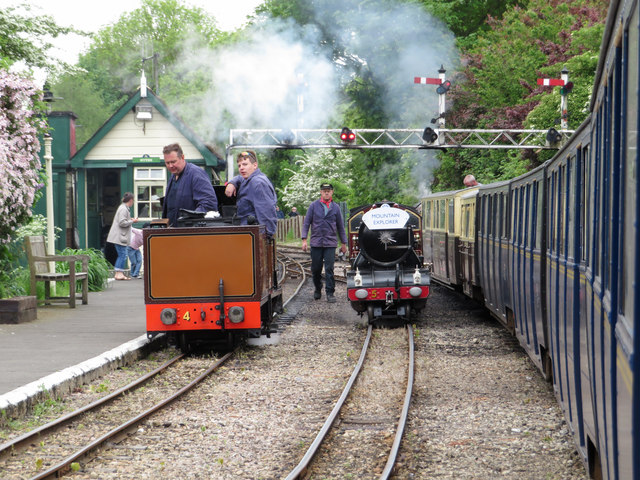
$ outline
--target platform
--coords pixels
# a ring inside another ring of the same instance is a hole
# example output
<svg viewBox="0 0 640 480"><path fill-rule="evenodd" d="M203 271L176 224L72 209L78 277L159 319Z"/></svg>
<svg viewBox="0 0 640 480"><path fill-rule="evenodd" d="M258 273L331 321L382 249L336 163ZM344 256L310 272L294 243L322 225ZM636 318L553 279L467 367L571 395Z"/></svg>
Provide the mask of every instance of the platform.
<svg viewBox="0 0 640 480"><path fill-rule="evenodd" d="M66 393L86 381L99 377L103 371L130 363L140 356L147 347L143 280L133 279L128 281L110 281L108 288L101 292L90 292L88 305L78 304L74 310L63 304L37 307L37 320L18 324L0 324L0 410L12 415L27 408L30 404L45 397L45 389L53 395Z"/></svg>

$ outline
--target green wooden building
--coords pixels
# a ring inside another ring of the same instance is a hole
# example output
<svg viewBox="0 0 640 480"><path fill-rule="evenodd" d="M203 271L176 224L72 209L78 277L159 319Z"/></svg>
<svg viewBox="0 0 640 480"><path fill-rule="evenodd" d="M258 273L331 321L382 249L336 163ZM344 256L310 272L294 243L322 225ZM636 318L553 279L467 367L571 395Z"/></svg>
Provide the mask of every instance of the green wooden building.
<svg viewBox="0 0 640 480"><path fill-rule="evenodd" d="M168 173L164 165L162 150L165 145L177 142L181 145L187 161L198 165L205 169L215 185L226 167L226 161L201 139L150 90L138 90L77 152L75 144L75 115L71 112L53 112L48 115L52 138L54 210L55 225L63 231L56 242L56 250L66 247L103 249L114 214L125 192L134 192L133 217L138 217L141 224L161 216L160 199L164 194L168 179ZM34 212L46 215L46 195L34 206ZM40 155L44 167L44 149Z"/></svg>

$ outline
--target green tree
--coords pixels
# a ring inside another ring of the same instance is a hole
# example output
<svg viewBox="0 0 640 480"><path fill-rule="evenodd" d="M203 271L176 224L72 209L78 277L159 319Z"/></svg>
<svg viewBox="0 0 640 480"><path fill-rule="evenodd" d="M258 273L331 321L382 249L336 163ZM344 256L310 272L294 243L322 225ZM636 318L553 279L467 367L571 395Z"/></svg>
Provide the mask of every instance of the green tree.
<svg viewBox="0 0 640 480"><path fill-rule="evenodd" d="M29 67L40 67L50 71L54 70L58 66L46 53L52 46L50 39L73 32L83 33L71 28L58 26L52 17L44 15L33 16L20 14L18 7L8 7L0 10L0 68L7 68L17 62L22 61ZM31 12L31 6L26 4L20 8L27 12Z"/></svg>
<svg viewBox="0 0 640 480"><path fill-rule="evenodd" d="M289 168L290 177L288 181L278 192L284 205L289 209L295 206L302 213L306 212L309 204L318 198L320 183L328 181L334 186L335 198L344 201L350 196L352 179L343 174L347 166L352 160L351 151L322 149L324 150L316 150L296 156L295 170Z"/></svg>
<svg viewBox="0 0 640 480"><path fill-rule="evenodd" d="M457 37L466 37L478 31L487 29L488 25L486 21L488 17L497 18L501 18L506 11L516 6L526 5L527 0L423 0L422 2L429 11L445 22Z"/></svg>
<svg viewBox="0 0 640 480"><path fill-rule="evenodd" d="M79 66L94 74L92 79L106 95L105 103L112 104L122 96L135 90L139 84L140 73L143 66L151 88L154 88L154 79L157 72L159 77L170 73L176 66L186 48L196 48L201 45L213 43L220 33L215 24L215 20L200 8L184 6L182 0L143 0L141 7L129 13L123 14L114 25L103 28L96 34L88 52L80 58ZM150 61L143 62L143 58L148 58L158 54L158 72L153 71L154 62Z"/></svg>
<svg viewBox="0 0 640 480"><path fill-rule="evenodd" d="M53 89L56 98L55 109L61 111L71 111L77 116L79 120L76 126L76 142L79 148L89 140L94 133L104 124L113 113L113 106L106 105L103 97L89 77L81 72L67 73L59 77Z"/></svg>
<svg viewBox="0 0 640 480"><path fill-rule="evenodd" d="M186 97L202 92L207 86L200 83L203 78L193 79L185 75L180 63L185 51L214 44L226 36L217 29L214 19L200 8L185 6L182 0L143 0L141 7L129 13L123 14L115 24L103 28L96 34L87 52L80 57L77 71L57 77L52 85L55 96L64 98L56 107L63 106L77 114L84 128L79 137L84 142L115 112L138 87L143 69L150 88L154 91L156 75L162 96L169 103L178 103ZM73 92L75 86L79 91Z"/></svg>
<svg viewBox="0 0 640 480"><path fill-rule="evenodd" d="M575 87L569 98L569 128L576 129L584 119L597 65L597 60L607 8L606 0L585 0L569 3L558 1L530 0L526 8L515 8L506 12L503 19L489 22L490 29L460 40L466 66L457 78L451 91L452 108L447 114L447 126L451 128L527 128L544 129L556 126L559 121L559 90L536 86L536 77L558 78L562 69L567 67ZM486 151L451 151L441 154L441 167L434 172L433 190L437 191L460 188L465 174L472 172L481 183L511 178L540 164L552 156L552 152L508 152L490 150Z"/></svg>

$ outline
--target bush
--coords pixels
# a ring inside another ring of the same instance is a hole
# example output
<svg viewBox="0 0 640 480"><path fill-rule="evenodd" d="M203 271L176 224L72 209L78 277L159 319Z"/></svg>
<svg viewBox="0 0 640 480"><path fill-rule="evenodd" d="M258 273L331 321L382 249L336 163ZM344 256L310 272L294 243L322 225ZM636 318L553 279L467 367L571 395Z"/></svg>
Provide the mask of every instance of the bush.
<svg viewBox="0 0 640 480"><path fill-rule="evenodd" d="M94 292L104 290L108 282L110 265L101 251L92 248L84 249L75 249L65 248L60 255L74 255L85 254L90 256L88 267L89 279L89 291ZM68 263L58 263L55 270L60 273L67 273L69 269ZM77 272L82 266L79 261L76 265Z"/></svg>
<svg viewBox="0 0 640 480"><path fill-rule="evenodd" d="M26 254L24 247L24 237L34 235L43 235L46 231L46 219L41 215L34 215L29 223L16 231L11 242L4 244L0 244L0 298L8 298L30 294L30 273L27 265ZM95 249L67 249L61 251L62 255L86 254L90 256L89 265L89 290L94 292L104 290L107 286L110 265L101 252ZM57 295L64 295L68 290L67 282L56 285ZM62 273L68 272L68 263L58 263L56 269ZM44 298L44 287L42 283L38 283L37 298ZM80 269L80 264L75 267ZM56 234L60 231L58 227Z"/></svg>

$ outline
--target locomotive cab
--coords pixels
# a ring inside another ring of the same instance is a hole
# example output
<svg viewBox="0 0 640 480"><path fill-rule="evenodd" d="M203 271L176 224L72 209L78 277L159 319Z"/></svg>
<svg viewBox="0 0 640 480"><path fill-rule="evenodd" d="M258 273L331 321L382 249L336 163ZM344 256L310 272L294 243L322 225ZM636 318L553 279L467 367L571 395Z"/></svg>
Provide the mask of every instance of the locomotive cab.
<svg viewBox="0 0 640 480"><path fill-rule="evenodd" d="M369 322L383 325L409 321L413 315L424 308L429 292L430 276L428 270L424 267L421 246L421 218L417 211L411 207L388 202L381 202L373 205L354 209L349 219L349 235L351 268L347 275L347 293L353 309L363 316L366 312Z"/></svg>

